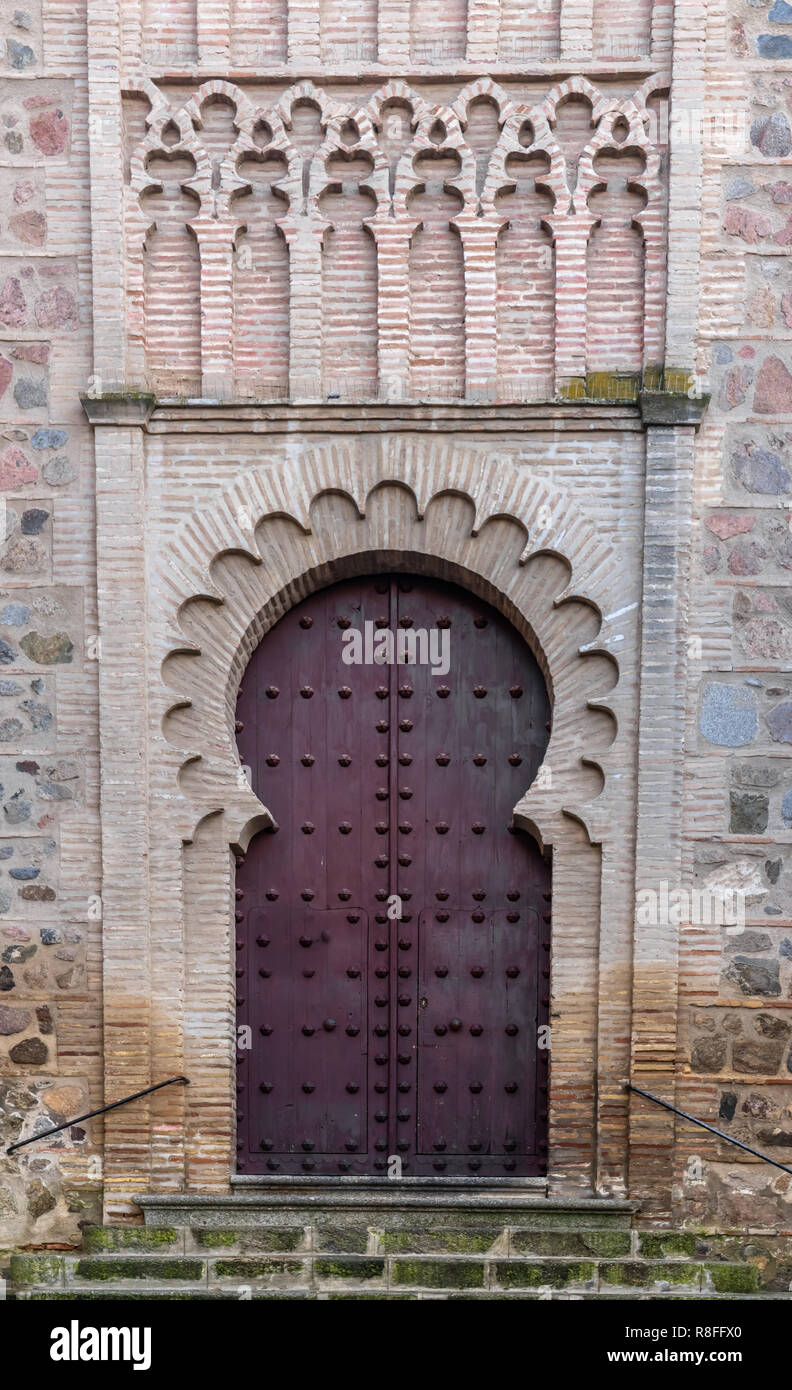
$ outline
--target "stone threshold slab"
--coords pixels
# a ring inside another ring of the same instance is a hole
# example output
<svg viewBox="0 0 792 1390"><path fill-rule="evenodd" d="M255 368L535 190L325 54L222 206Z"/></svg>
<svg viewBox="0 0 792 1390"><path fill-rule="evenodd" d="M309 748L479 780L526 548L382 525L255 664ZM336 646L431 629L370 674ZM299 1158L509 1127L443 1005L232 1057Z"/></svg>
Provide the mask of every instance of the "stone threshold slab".
<svg viewBox="0 0 792 1390"><path fill-rule="evenodd" d="M514 1191L527 1196L546 1195L548 1182L546 1176L528 1177L500 1177L496 1179L477 1177L409 1176L393 1179L362 1175L343 1175L320 1178L307 1175L249 1175L232 1175L230 1182L233 1193L305 1190L315 1192L334 1192L346 1189L358 1191L376 1191L389 1194L398 1191L430 1190L441 1193L460 1191L487 1193L496 1197L503 1191Z"/></svg>
<svg viewBox="0 0 792 1390"><path fill-rule="evenodd" d="M346 1219L366 1224L413 1218L432 1224L455 1219L487 1218L537 1229L629 1229L638 1204L620 1199L577 1198L553 1198L522 1191L439 1191L430 1188L422 1191L388 1190L301 1190L295 1186L214 1196L175 1194L140 1194L134 1199L143 1211L146 1227L176 1227L250 1229L258 1225L285 1224L301 1225L321 1217L342 1213Z"/></svg>

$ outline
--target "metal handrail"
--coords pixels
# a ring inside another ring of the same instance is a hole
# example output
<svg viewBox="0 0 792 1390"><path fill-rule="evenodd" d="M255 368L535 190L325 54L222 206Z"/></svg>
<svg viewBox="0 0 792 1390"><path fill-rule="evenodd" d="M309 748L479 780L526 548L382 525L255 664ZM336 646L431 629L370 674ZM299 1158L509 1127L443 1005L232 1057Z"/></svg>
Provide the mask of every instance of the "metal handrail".
<svg viewBox="0 0 792 1390"><path fill-rule="evenodd" d="M778 1168L792 1176L792 1169L758 1150L723 1132L715 1127L648 1092L627 1082L625 1088L680 1116L684 1119L714 1134L725 1141L749 1153Z"/></svg>
<svg viewBox="0 0 792 1390"><path fill-rule="evenodd" d="M16 1150L49 1137L76 1124L112 1110L167 1086L177 1083L190 1084L188 1078L184 1076L177 1076L134 1093L122 1099L76 1117L48 1130L12 1145L5 1150L7 1156Z"/></svg>

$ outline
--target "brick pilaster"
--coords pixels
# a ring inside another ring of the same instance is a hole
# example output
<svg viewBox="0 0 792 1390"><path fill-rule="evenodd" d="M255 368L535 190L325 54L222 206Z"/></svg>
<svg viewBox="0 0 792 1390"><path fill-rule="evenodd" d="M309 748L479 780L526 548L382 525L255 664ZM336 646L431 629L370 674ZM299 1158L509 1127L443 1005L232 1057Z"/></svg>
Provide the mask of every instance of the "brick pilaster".
<svg viewBox="0 0 792 1390"><path fill-rule="evenodd" d="M593 0L560 0L560 56L561 60L590 61L592 54L593 28Z"/></svg>
<svg viewBox="0 0 792 1390"><path fill-rule="evenodd" d="M397 401L409 396L410 335L409 330L409 242L413 226L402 223L380 222L375 225L378 255L378 351L380 394L383 399Z"/></svg>
<svg viewBox="0 0 792 1390"><path fill-rule="evenodd" d="M477 219L460 225L464 254L465 276L465 303L466 397L478 400L491 400L497 396L497 283L495 249L500 221Z"/></svg>
<svg viewBox="0 0 792 1390"><path fill-rule="evenodd" d="M142 58L144 17L143 12L144 0L125 0L120 16L120 41L123 72L127 77L140 67ZM98 6L97 11L101 11L106 18L113 10L108 6Z"/></svg>
<svg viewBox="0 0 792 1390"><path fill-rule="evenodd" d="M586 376L586 329L587 325L586 304L587 283L586 252L593 219L589 213L580 213L576 216L547 218L554 227L556 267L556 300L555 357L556 389L570 380Z"/></svg>
<svg viewBox="0 0 792 1390"><path fill-rule="evenodd" d="M378 61L381 65L396 68L409 64L410 48L410 0L379 0L378 11Z"/></svg>
<svg viewBox="0 0 792 1390"><path fill-rule="evenodd" d="M643 361L644 367L655 367L664 362L664 341L667 262L666 221L664 191L654 188L650 200L640 219L644 234L644 308Z"/></svg>
<svg viewBox="0 0 792 1390"><path fill-rule="evenodd" d="M654 66L660 68L670 65L672 48L674 13L674 0L655 0L652 6L651 25L651 59Z"/></svg>
<svg viewBox="0 0 792 1390"><path fill-rule="evenodd" d="M220 399L230 398L233 393L233 252L230 229L226 223L200 218L191 223L198 239L200 255L201 311L201 366L203 395Z"/></svg>
<svg viewBox="0 0 792 1390"><path fill-rule="evenodd" d="M702 60L706 14L706 0L680 0L675 6L674 25L674 61L671 97L668 250L668 289L666 319L666 364L673 367L694 362L698 311L702 181L701 128L705 88Z"/></svg>
<svg viewBox="0 0 792 1390"><path fill-rule="evenodd" d="M148 869L149 865L147 750L148 746L147 611L146 602L144 450L142 429L109 425L95 430L98 605L101 658L99 662L100 798L102 820L103 1024L105 1099L108 1103L151 1084L151 1006ZM150 1180L150 1103L146 1098L105 1116L105 1206L107 1217L128 1212L131 1192L145 1190Z"/></svg>
<svg viewBox="0 0 792 1390"><path fill-rule="evenodd" d="M120 271L123 264L123 184L121 158L121 123L119 71L120 37L118 0L89 0L87 17L89 30L89 121L91 200L94 370L101 390L118 388L125 380L124 282Z"/></svg>
<svg viewBox="0 0 792 1390"><path fill-rule="evenodd" d="M320 58L320 13L319 0L290 0L288 11L288 55L289 61L298 65L309 62L318 62Z"/></svg>
<svg viewBox="0 0 792 1390"><path fill-rule="evenodd" d="M321 305L322 269L321 227L310 222L308 218L299 218L289 238L290 264L290 396L296 401L315 400L321 396L321 368L322 362Z"/></svg>
<svg viewBox="0 0 792 1390"><path fill-rule="evenodd" d="M486 65L497 59L497 53L500 19L500 0L469 0L468 9L467 45L466 55L468 62Z"/></svg>
<svg viewBox="0 0 792 1390"><path fill-rule="evenodd" d="M232 0L200 0L197 4L197 40L199 65L204 68L225 69L230 62L230 15Z"/></svg>
<svg viewBox="0 0 792 1390"><path fill-rule="evenodd" d="M683 821L682 814L687 647L687 600L689 579L694 430L689 424L647 428L640 697L638 744L638 794L635 875L636 890L654 891L661 902L663 882L672 890L681 886ZM635 922L633 955L633 1016L631 1081L673 1104L677 1037L678 924L670 921L646 927ZM674 1115L640 1098L632 1096L630 1135L630 1192L641 1201L644 1215L666 1216L670 1213L675 1123Z"/></svg>

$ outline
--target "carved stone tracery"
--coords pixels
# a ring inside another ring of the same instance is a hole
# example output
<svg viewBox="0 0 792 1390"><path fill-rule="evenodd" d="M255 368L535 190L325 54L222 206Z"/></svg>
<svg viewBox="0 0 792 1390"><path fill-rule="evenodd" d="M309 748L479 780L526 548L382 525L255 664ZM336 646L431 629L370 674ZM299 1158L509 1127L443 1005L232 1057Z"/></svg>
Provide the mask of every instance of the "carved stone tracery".
<svg viewBox="0 0 792 1390"><path fill-rule="evenodd" d="M364 105L338 99L304 80L262 106L231 81L207 80L183 104L170 106L163 92L146 79L129 88L149 102L146 136L131 153L126 201L127 275L131 337L129 376L163 394L258 399L548 399L605 366L585 322L594 279L586 265L613 237L612 275L627 246L637 270L622 293L632 301L621 336L603 333L610 346L609 371L637 374L662 365L665 211L661 145L649 99L668 83L660 73L627 97L601 91L582 75L557 83L540 102L519 102L488 76L468 83L450 105L431 104L401 80L387 83ZM554 360L537 372L507 371L499 361L499 273L496 245L514 224L506 199L516 188L515 171L545 198L540 269L551 323L518 316L511 327L526 360L553 345ZM195 211L182 207L183 234L194 237L200 264L200 284L183 331L200 336L200 380L179 369L176 328L160 306L179 278L178 260L160 247L167 197L164 175L170 165L178 179L170 198L198 200ZM288 314L268 345L266 371L244 369L236 338L250 328L250 286L234 270L235 258L255 244L260 276L288 274ZM336 319L333 284L354 283L359 259L366 290L345 342L354 366L346 374L329 369L322 325ZM342 275L330 268L340 243L327 207L332 198L359 200L364 241L347 237ZM424 347L421 325L427 295L436 304L447 361L436 367ZM581 112L585 128L582 146L569 154L559 140L560 122L573 107ZM285 243L285 257L271 241L271 266L260 219ZM603 201L617 218L603 217Z"/></svg>

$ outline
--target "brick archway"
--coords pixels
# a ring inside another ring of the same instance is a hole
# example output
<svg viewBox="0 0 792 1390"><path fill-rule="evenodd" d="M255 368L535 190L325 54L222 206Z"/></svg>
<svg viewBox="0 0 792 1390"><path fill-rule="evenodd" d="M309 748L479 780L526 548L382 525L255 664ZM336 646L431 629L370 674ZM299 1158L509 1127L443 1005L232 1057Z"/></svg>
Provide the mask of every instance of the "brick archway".
<svg viewBox="0 0 792 1390"><path fill-rule="evenodd" d="M627 1118L621 1081L628 1071L630 942L632 925L631 821L634 811L634 760L628 751L635 723L636 608L625 602L618 555L596 535L570 495L537 470L519 469L482 446L387 437L361 451L351 438L303 450L288 466L265 462L240 474L209 508L188 517L156 560L148 627L161 674L150 695L150 971L141 997L131 976L108 1008L107 1092L129 1091L129 1051L115 1048L115 1018L141 1017L156 1074L185 1070L193 1082L185 1095L163 1094L155 1132L141 1115L141 1162L130 1161L129 1129L107 1122L106 1184L107 1214L123 1215L140 1190L228 1191L234 1144L232 904L235 850L243 849L271 817L244 777L235 748L234 709L240 676L260 638L295 601L339 578L386 569L408 569L459 582L506 614L532 647L553 695L553 731L541 774L514 806L515 821L554 853L553 1079L550 1098L549 1181L552 1192L625 1192ZM122 979L123 943L108 936L106 968ZM177 977L165 964L175 953L181 967Z"/></svg>

